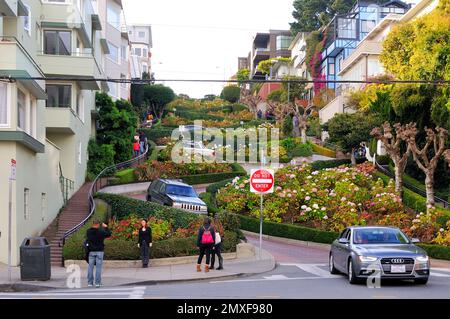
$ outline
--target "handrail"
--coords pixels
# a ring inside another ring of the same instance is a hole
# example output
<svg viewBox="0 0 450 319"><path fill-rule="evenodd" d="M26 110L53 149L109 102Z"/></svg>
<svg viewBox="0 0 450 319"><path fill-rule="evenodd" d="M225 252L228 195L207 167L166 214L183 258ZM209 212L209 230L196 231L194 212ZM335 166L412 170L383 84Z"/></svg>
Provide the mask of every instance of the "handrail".
<svg viewBox="0 0 450 319"><path fill-rule="evenodd" d="M81 222L77 225L65 233L59 242L59 246L63 247L67 238L71 236L87 223L87 222L93 215L95 211L96 207L94 196L97 191L108 185L102 185L102 180L109 171L114 171L125 167L129 167L135 164L143 163L141 162L146 159L149 151L149 147L147 143L145 152L139 156L124 162L113 165L106 168L97 175L93 182L88 195L89 205L89 213L87 217ZM98 183L101 183L99 188Z"/></svg>
<svg viewBox="0 0 450 319"><path fill-rule="evenodd" d="M403 185L408 189L426 198L427 196L426 192L416 186L409 183L405 181L403 181ZM394 179L395 179L395 175L388 169L377 162L375 161L377 169L381 172L390 177ZM439 197L435 196L434 195L434 199L436 203L439 203L443 205L443 207L448 209L450 207L450 203L447 201Z"/></svg>

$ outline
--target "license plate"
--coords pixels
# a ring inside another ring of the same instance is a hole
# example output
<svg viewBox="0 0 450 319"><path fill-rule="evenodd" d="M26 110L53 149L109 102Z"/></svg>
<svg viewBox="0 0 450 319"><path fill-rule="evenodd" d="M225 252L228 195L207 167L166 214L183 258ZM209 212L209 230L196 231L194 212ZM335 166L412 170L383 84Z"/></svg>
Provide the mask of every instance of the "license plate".
<svg viewBox="0 0 450 319"><path fill-rule="evenodd" d="M404 265L391 265L391 273L405 273L406 271L406 266Z"/></svg>

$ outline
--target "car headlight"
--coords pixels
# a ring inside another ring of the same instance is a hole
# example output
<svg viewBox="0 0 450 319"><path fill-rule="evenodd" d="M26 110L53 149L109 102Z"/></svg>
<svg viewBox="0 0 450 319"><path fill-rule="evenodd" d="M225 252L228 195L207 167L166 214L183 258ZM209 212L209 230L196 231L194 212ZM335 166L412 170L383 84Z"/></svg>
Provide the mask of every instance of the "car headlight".
<svg viewBox="0 0 450 319"><path fill-rule="evenodd" d="M365 256L359 256L359 260L362 262L374 262L378 260L378 258L377 257Z"/></svg>
<svg viewBox="0 0 450 319"><path fill-rule="evenodd" d="M427 262L429 261L429 257L427 256L420 256L415 259L419 262Z"/></svg>

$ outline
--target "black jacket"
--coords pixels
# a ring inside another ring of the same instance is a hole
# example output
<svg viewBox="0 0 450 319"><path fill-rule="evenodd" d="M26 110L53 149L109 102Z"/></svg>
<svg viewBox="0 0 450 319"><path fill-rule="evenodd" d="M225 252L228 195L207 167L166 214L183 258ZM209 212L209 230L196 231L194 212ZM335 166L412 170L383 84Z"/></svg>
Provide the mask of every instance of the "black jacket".
<svg viewBox="0 0 450 319"><path fill-rule="evenodd" d="M138 242L138 244L142 244L143 240L144 241L148 244L152 243L152 231L150 227L147 227L145 231L144 232L142 226L139 231Z"/></svg>
<svg viewBox="0 0 450 319"><path fill-rule="evenodd" d="M104 240L107 238L111 237L111 231L107 228L91 228L87 230L87 241L89 245L89 251L92 252L103 252L104 250Z"/></svg>
<svg viewBox="0 0 450 319"><path fill-rule="evenodd" d="M207 226L203 225L204 226L201 226L198 233L197 245L199 248L202 244L203 245L201 241L202 241L202 237L205 229L207 230L209 229L211 233L214 243L211 244L214 245L215 243L215 232L214 227L210 226Z"/></svg>

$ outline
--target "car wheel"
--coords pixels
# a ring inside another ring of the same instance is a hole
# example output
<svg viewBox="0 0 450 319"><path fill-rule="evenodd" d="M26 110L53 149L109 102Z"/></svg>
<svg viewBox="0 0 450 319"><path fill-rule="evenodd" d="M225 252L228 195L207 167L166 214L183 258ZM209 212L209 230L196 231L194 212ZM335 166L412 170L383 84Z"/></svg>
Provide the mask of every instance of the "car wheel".
<svg viewBox="0 0 450 319"><path fill-rule="evenodd" d="M339 271L335 268L334 263L334 258L332 254L330 254L329 261L329 270L331 274L339 274Z"/></svg>
<svg viewBox="0 0 450 319"><path fill-rule="evenodd" d="M415 279L414 282L415 284L420 285L426 285L429 279L428 276L427 278L423 278Z"/></svg>
<svg viewBox="0 0 450 319"><path fill-rule="evenodd" d="M357 276L355 275L353 262L351 258L348 263L348 279L350 284L355 284L359 283L359 280Z"/></svg>

